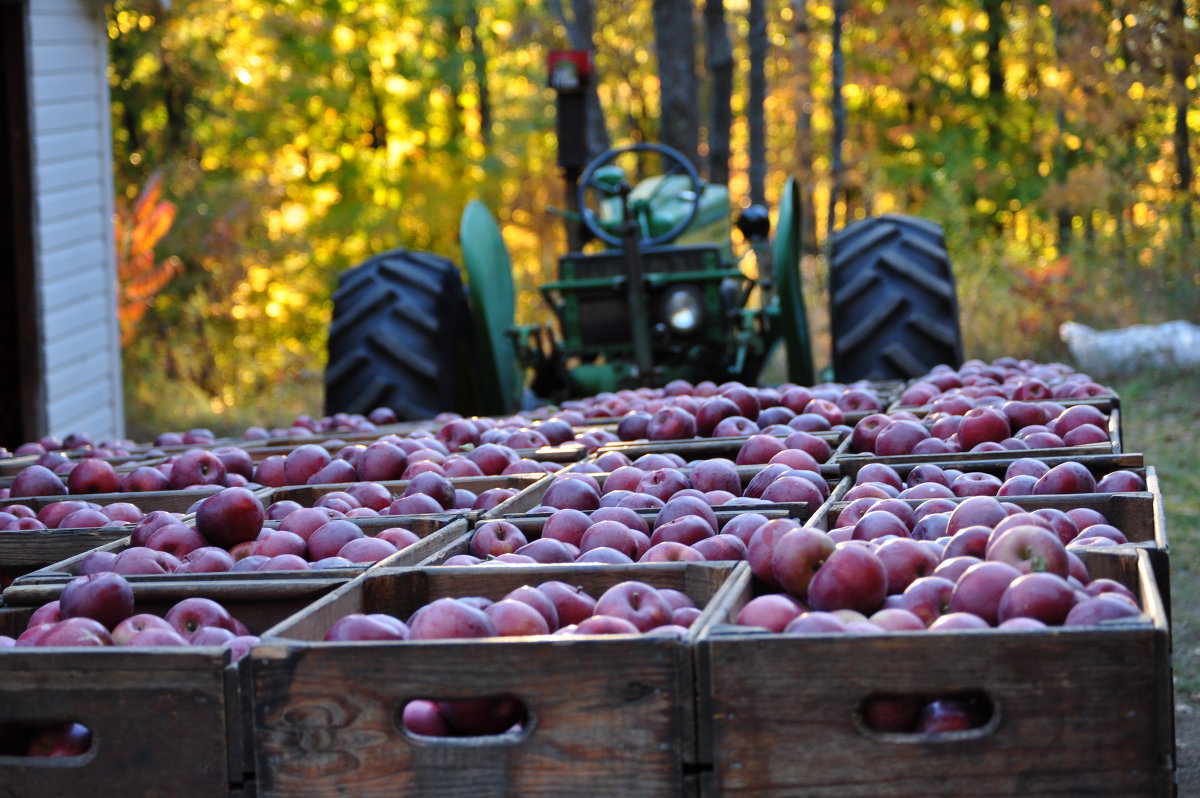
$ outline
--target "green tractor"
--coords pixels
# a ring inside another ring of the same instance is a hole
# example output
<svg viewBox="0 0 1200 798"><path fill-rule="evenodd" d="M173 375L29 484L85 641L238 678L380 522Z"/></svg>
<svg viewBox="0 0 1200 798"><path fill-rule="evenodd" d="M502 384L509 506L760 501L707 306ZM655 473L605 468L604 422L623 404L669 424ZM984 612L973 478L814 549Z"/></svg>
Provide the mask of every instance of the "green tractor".
<svg viewBox="0 0 1200 798"><path fill-rule="evenodd" d="M688 158L663 145L637 144L605 152L586 165L577 183L574 241L596 241L560 258L558 279L540 286L561 334L546 326L514 324L515 293L510 259L494 217L476 200L464 209L460 232L467 289L454 262L436 255L402 250L383 253L342 274L336 294L326 377L326 412L364 412L384 404L406 419L430 418L443 411L485 415L506 414L544 402L639 386L661 386L672 380L754 383L779 344L786 348L787 380L812 385L816 378L801 287L799 193L794 179L787 180L775 217L773 240L767 209L754 205L741 212L736 223L749 247L740 256L734 253L728 188L703 182ZM958 363L962 358L955 288L941 229L935 224L908 216L890 215L854 223L833 237L829 261L833 372L839 381L917 377L940 362Z"/></svg>
<svg viewBox="0 0 1200 798"><path fill-rule="evenodd" d="M402 251L387 252L345 273L336 292L327 377L327 409L354 412L385 404L408 417L427 417L443 410L494 414L511 413L524 405L644 385L662 385L674 379L753 382L779 342L787 342L789 379L812 382L812 365L799 283L799 222L796 186L790 181L781 203L774 242L768 240L768 213L760 205L746 209L737 221L756 259L752 278L733 251L729 195L725 186L704 183L686 157L663 145L638 144L606 152L587 165L578 184L576 221L597 244L595 252L572 252L560 258L558 278L539 289L553 312L561 337L547 326L514 324L515 293L510 260L496 221L484 205L473 200L464 211L460 231L467 290L460 288L455 265L432 255ZM629 174L654 174L633 184Z"/></svg>

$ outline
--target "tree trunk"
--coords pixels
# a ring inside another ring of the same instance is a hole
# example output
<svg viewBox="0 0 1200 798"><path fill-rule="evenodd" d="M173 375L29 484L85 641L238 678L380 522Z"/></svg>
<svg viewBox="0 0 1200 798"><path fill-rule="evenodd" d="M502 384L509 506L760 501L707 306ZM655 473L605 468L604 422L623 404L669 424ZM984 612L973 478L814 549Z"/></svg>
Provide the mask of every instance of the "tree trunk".
<svg viewBox="0 0 1200 798"><path fill-rule="evenodd" d="M793 71L796 83L796 176L801 196L801 241L804 252L817 253L813 195L814 189L814 148L812 138L812 111L813 107L811 57L812 39L806 0L790 0L793 16Z"/></svg>
<svg viewBox="0 0 1200 798"><path fill-rule="evenodd" d="M1001 43L1007 32L1007 21L1005 17L1002 0L984 0L984 8L988 23L986 38L986 66L988 78L987 138L989 147L996 153L1000 143L1000 131L999 120L1002 116L1005 99L1005 90Z"/></svg>
<svg viewBox="0 0 1200 798"><path fill-rule="evenodd" d="M1195 190L1195 175L1190 152L1190 137L1187 122L1190 94L1187 84L1190 73L1190 56L1192 49L1188 44L1186 0L1173 0L1171 7L1171 65L1175 116L1174 129L1174 143L1180 202L1181 241L1189 249L1195 238L1193 207L1196 199Z"/></svg>
<svg viewBox="0 0 1200 798"><path fill-rule="evenodd" d="M831 171L832 183L830 192L826 233L826 241L829 241L835 227L835 221L837 204L843 188L844 176L843 146L846 134L846 112L843 94L845 75L845 58L842 48L842 26L847 7L847 0L833 0L834 11L831 34L832 56L832 74L831 96L833 124L833 134L831 144Z"/></svg>
<svg viewBox="0 0 1200 798"><path fill-rule="evenodd" d="M1052 171L1055 181L1060 184L1065 183L1069 174L1071 155L1064 139L1067 135L1065 113L1065 100L1060 96L1056 110L1056 123L1058 135L1055 145L1054 160ZM1056 212L1058 232L1058 247L1060 253L1070 245L1072 239L1071 214L1068 209L1060 209ZM1053 53L1056 66L1061 65L1063 60L1061 51L1062 21L1060 14L1055 10L1054 5L1049 5L1052 20L1053 40Z"/></svg>
<svg viewBox="0 0 1200 798"><path fill-rule="evenodd" d="M696 163L698 159L699 127L699 110L697 101L695 59L695 39L691 0L653 0L654 35L660 83L660 143L674 148Z"/></svg>
<svg viewBox="0 0 1200 798"><path fill-rule="evenodd" d="M733 53L725 17L724 0L706 0L704 15L706 38L706 63L711 82L711 101L710 124L708 132L708 179L711 183L728 185L729 180L730 130L732 125Z"/></svg>
<svg viewBox="0 0 1200 798"><path fill-rule="evenodd" d="M491 143L491 114L488 81L487 57L479 33L478 3L473 0L468 5L465 32L468 38L471 59L474 69L474 75L477 87L480 138L486 151L490 151Z"/></svg>
<svg viewBox="0 0 1200 798"><path fill-rule="evenodd" d="M765 0L749 0L748 12L749 32L749 61L747 119L749 142L749 182L751 203L766 204L765 181L767 169L766 157L765 108L766 88L765 69L768 47L767 25L765 11Z"/></svg>

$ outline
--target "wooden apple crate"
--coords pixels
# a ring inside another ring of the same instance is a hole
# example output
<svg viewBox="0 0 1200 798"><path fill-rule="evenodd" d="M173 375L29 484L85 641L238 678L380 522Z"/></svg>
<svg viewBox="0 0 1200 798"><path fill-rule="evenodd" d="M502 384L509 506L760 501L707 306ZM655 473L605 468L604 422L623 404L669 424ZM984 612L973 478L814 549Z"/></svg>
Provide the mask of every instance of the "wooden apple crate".
<svg viewBox="0 0 1200 798"><path fill-rule="evenodd" d="M523 515L530 514L541 505L542 499L552 483L560 475L549 475L503 504L479 515L474 521L487 520L515 515ZM832 470L828 474L823 473L830 490L830 499L835 500L847 490L851 483L847 478L839 478ZM743 511L784 506L794 506L799 509L805 509L805 503L782 503L762 502L755 505L738 505L738 509ZM742 479L743 488L765 467L761 465L735 467ZM609 473L590 473L589 476L594 477L602 488ZM815 512L817 508L807 508L808 514ZM688 474L689 469L683 468L683 472Z"/></svg>
<svg viewBox="0 0 1200 798"><path fill-rule="evenodd" d="M46 566L123 538L129 538L130 526L90 529L53 529L20 531L16 530L0 530L0 588L6 587L16 579Z"/></svg>
<svg viewBox="0 0 1200 798"><path fill-rule="evenodd" d="M883 633L876 635L782 635L728 625L752 595L749 574L738 574L734 587L704 619L697 650L701 756L713 769L703 782L703 795L804 796L814 798L911 798L974 796L1021 798L1029 796L1174 796L1174 732L1169 629L1147 553L1083 552L1093 576L1110 576L1135 589L1150 620L1028 632L985 630L950 633ZM995 708L984 727L938 734L887 734L868 729L862 718L863 701L873 695L944 696L982 692Z"/></svg>
<svg viewBox="0 0 1200 798"><path fill-rule="evenodd" d="M1138 469L1146 479L1148 491L1120 493L1000 497L1002 501L1009 502L1028 511L1045 508L1051 508L1065 511L1075 508L1091 508L1103 514L1110 524L1126 535L1128 543L1081 548L1071 547L1077 553L1086 550L1145 552L1155 576L1159 595L1169 618L1171 606L1169 546L1162 495L1154 466ZM826 512L809 521L809 525L825 530L836 527L838 515L847 503L835 502L827 506ZM919 506L923 500L904 500L914 507ZM957 505L966 499L949 499Z"/></svg>
<svg viewBox="0 0 1200 798"><path fill-rule="evenodd" d="M0 781L8 795L81 796L121 798L132 796L226 795L244 798L254 795L248 716L249 709L248 670L241 663L231 664L228 652L214 646L192 647L21 648L0 650L0 724L32 724L73 721L90 728L93 738L91 749L81 757L42 759L0 756ZM194 595L215 598L255 634L303 608L344 581L295 580L244 585L238 590L213 589L211 584L181 583L164 590L159 586L135 586L135 611L162 614L180 599ZM0 608L0 633L16 637L23 631L35 607Z"/></svg>
<svg viewBox="0 0 1200 798"><path fill-rule="evenodd" d="M667 453L679 454L685 461L723 457L733 460L749 436L729 437L699 438L684 440L656 441L652 442L644 440L624 442L616 442L600 447L589 459L594 460L604 454L611 452L620 452L633 460L646 454ZM813 434L827 442L832 450L836 450L849 439L845 432L824 431ZM775 435L782 440L788 436L782 435Z"/></svg>
<svg viewBox="0 0 1200 798"><path fill-rule="evenodd" d="M344 581L359 575L370 567L406 567L422 562L461 536L469 528L466 519L461 517L437 518L421 516L385 516L374 518L351 519L369 536L390 527L404 527L415 533L422 539L372 566L361 564L339 568L303 571L196 573L173 575L133 575L125 577L134 585L164 582L184 582L198 584L237 584L250 581L299 580L313 579L320 580L332 578ZM57 589L79 573L79 566L91 550L15 579L3 595L4 603L18 605L41 602L47 585ZM126 537L97 548L118 553L130 547L130 537Z"/></svg>
<svg viewBox="0 0 1200 798"><path fill-rule="evenodd" d="M519 586L557 579L578 585L594 596L627 578L685 591L702 608L716 601L729 577L745 568L745 564L664 563L633 569L599 565L373 570L269 631L250 657L254 691L254 727L257 785L262 796L328 795L453 797L508 796L671 796L689 795L696 752L692 663L688 641L656 635L506 638L365 644L320 642L333 620L354 612L387 612L405 619L416 609L439 597L477 595L497 599ZM452 739L415 737L404 730L398 716L411 698L464 699L508 694L522 701L532 717L522 734Z"/></svg>
<svg viewBox="0 0 1200 798"><path fill-rule="evenodd" d="M132 525L88 529L0 530L0 585L5 586L17 578L76 555L128 537ZM79 500L104 506L115 503L126 502L133 504L145 513L160 510L185 514L200 497L210 494L191 491L153 491L139 492L56 496L52 497L27 497L2 503L6 504L23 504L36 511L50 504L68 500Z"/></svg>

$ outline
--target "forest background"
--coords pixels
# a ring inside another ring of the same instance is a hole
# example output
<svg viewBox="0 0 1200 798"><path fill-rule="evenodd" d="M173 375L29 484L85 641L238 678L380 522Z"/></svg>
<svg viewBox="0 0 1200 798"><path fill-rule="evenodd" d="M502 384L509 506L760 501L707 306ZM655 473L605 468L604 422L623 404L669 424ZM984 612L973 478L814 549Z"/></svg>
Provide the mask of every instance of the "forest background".
<svg viewBox="0 0 1200 798"><path fill-rule="evenodd" d="M806 212L803 278L818 366L828 362L823 248L830 230L867 216L893 211L929 217L944 226L958 282L967 356L1068 357L1057 329L1070 319L1103 329L1182 318L1195 321L1200 303L1195 162L1200 146L1200 2L1093 0L943 2L804 0L174 0L168 9L149 0L113 0L108 15L127 430L134 439L198 425L233 433L252 423L277 425L322 409L326 333L338 274L375 253L400 246L459 258L457 223L467 200L481 198L498 217L514 261L519 323L550 320L535 287L553 275L567 235L553 208L567 206L556 158L554 96L545 73L548 51L583 47L594 51L596 120L590 148L660 140L693 155L706 177L729 182L735 205L774 201L789 174L800 178Z"/></svg>

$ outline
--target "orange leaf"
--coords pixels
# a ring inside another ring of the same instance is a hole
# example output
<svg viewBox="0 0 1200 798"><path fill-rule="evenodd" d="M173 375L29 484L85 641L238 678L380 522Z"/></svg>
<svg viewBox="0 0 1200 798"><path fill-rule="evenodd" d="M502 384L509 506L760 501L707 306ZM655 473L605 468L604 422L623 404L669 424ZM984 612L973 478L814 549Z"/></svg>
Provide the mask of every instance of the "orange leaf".
<svg viewBox="0 0 1200 798"><path fill-rule="evenodd" d="M146 212L148 208L157 204L162 194L162 187L163 175L161 170L155 170L151 175L136 200L131 213L135 219L141 219Z"/></svg>

